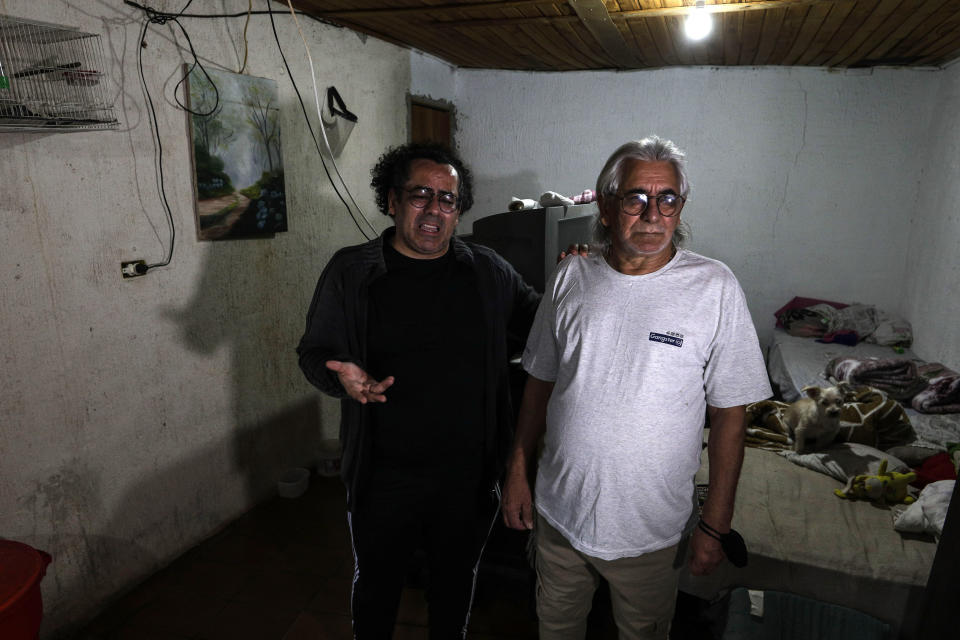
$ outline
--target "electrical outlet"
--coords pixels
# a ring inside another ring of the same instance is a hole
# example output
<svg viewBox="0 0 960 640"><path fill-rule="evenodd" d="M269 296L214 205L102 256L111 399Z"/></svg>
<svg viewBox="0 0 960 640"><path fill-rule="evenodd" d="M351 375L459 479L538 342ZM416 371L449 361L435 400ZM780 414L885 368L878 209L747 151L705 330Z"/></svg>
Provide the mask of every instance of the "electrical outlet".
<svg viewBox="0 0 960 640"><path fill-rule="evenodd" d="M121 262L121 270L123 278L132 278L144 275L146 274L148 269L144 260L136 260L132 261L127 261Z"/></svg>

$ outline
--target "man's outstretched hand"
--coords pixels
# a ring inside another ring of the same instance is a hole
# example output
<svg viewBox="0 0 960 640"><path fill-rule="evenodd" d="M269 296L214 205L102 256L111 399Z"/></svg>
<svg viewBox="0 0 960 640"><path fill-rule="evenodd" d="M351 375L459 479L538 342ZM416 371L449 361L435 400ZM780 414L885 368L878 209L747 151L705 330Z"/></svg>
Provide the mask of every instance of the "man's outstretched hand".
<svg viewBox="0 0 960 640"><path fill-rule="evenodd" d="M337 373L339 381L349 396L362 404L369 402L387 402L384 393L394 382L394 376L389 376L381 381L377 381L357 365L350 362L331 360L325 363L327 368Z"/></svg>

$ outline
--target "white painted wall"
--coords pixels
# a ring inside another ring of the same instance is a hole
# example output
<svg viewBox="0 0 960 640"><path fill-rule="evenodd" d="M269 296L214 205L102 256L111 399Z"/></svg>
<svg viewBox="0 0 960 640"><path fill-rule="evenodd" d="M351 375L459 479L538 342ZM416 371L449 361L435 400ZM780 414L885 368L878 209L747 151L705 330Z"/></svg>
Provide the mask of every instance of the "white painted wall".
<svg viewBox="0 0 960 640"><path fill-rule="evenodd" d="M456 100L457 80L459 74L456 67L433 56L421 52L413 51L411 55L411 77L410 92L412 96L428 98L433 101L454 104Z"/></svg>
<svg viewBox="0 0 960 640"><path fill-rule="evenodd" d="M73 26L102 35L104 55L122 126L118 131L49 134L0 133L0 277L2 361L0 368L0 535L50 552L55 557L42 584L46 613L44 636L67 635L106 599L129 587L273 492L278 474L288 466L314 463L320 436L336 436L338 407L319 400L298 369L294 352L317 277L334 250L362 240L324 176L265 15L250 22L247 74L276 79L282 101L281 124L290 230L271 239L207 242L196 241L186 114L174 105L173 95L185 58L185 39L172 24L150 27L145 51L146 79L156 106L163 147L165 183L178 234L172 263L136 280L121 280L120 261L137 258L160 262L168 247L168 227L158 197L153 137L137 70L141 13L119 2L0 0L0 13ZM300 22L311 47L321 92L334 83L359 120L340 159L340 170L373 223L382 229L388 219L374 210L368 170L385 147L407 140L405 100L410 84L409 51L304 18ZM182 21L205 65L237 71L243 59L243 19ZM307 59L290 15L275 18L284 49L316 125ZM244 12L247 0L194 3L191 12ZM180 10L183 1L153 0L148 4L163 10Z"/></svg>
<svg viewBox="0 0 960 640"><path fill-rule="evenodd" d="M925 146L919 159L924 164L919 196L911 203L908 191L902 197L903 223L908 226L910 239L903 290L904 308L909 310L915 334L917 352L925 359L942 362L955 368L960 365L960 235L960 159L956 150L960 147L960 65L955 64L940 74L940 88L933 100L933 115Z"/></svg>
<svg viewBox="0 0 960 640"><path fill-rule="evenodd" d="M672 139L687 152L692 192L683 214L693 229L692 249L726 262L738 276L746 292L762 341L772 332L774 311L795 295L874 304L893 311L901 310L909 236L905 223L905 208L918 191L933 113L948 113L937 90L941 74L927 71L885 70L843 73L797 68L689 68L634 72L536 73L461 70L458 74L459 146L477 175L477 202L460 227L469 227L477 217L505 210L511 196L535 198L548 189L571 195L594 186L596 176L609 154L622 142L654 133Z"/></svg>

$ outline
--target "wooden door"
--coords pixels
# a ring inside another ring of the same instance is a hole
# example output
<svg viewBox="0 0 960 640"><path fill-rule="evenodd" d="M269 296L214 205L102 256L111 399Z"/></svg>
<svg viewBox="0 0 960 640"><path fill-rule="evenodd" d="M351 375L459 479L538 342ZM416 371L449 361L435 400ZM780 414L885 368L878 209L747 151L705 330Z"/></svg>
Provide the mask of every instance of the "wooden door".
<svg viewBox="0 0 960 640"><path fill-rule="evenodd" d="M438 142L448 147L452 147L451 132L451 113L448 109L411 102L411 142Z"/></svg>

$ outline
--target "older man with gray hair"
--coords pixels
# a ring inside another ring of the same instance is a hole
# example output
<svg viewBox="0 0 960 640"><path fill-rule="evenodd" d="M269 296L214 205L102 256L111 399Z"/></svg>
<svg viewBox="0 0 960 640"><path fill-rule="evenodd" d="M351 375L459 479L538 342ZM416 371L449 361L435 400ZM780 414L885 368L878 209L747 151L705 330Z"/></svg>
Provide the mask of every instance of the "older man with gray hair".
<svg viewBox="0 0 960 640"><path fill-rule="evenodd" d="M745 405L771 396L760 348L744 295L733 273L724 264L681 247L686 235L680 216L689 192L683 153L671 142L655 137L624 144L609 158L598 179L599 211L596 224L598 245L589 257L563 260L548 283L522 358L528 377L502 499L505 523L515 529L533 528L535 510L540 638L583 638L594 592L601 576L609 583L614 615L621 638L668 638L682 561L677 554L694 506L694 477L700 463L705 416L709 423L710 490L690 542L689 570L696 575L711 573L725 557L720 541L730 530L736 488L743 457ZM532 499L528 473L542 435L543 445L536 474L536 501Z"/></svg>

